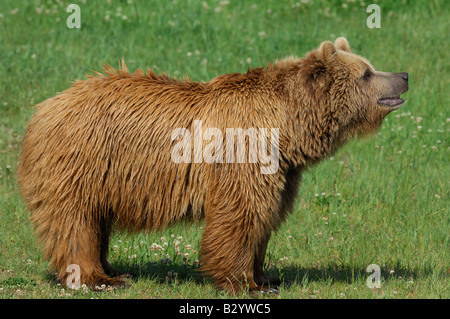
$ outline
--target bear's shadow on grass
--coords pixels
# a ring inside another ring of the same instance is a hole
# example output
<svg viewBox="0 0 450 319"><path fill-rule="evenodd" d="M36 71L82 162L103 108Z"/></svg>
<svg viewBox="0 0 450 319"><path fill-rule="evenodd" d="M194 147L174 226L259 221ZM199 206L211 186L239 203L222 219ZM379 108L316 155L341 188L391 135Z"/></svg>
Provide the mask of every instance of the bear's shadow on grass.
<svg viewBox="0 0 450 319"><path fill-rule="evenodd" d="M340 266L332 265L322 268L305 268L290 265L292 266L281 267L271 266L270 269L265 269L265 274L269 277L278 277L281 281L281 286L287 289L292 286L297 285L304 285L305 283L330 281L351 284L355 282L366 282L371 273L366 272L366 268L356 268L349 266ZM136 282L143 279L156 281L161 284L180 283L186 283L191 282L198 284L213 283L212 279L202 273L199 267L184 263L174 263L168 264L154 263L136 264L132 266L128 264L116 263L112 265L121 272L132 274L132 281ZM419 275L419 271L403 268L397 265L395 268L395 273L390 273L388 267L381 269L380 273L382 280L387 281L400 278L417 278ZM432 268L420 271L420 276L431 274Z"/></svg>
<svg viewBox="0 0 450 319"><path fill-rule="evenodd" d="M365 268L357 268L350 266L339 266L332 265L322 268L304 268L297 266L288 266L280 268L274 267L265 271L266 275L271 276L278 276L287 289L290 285L305 285L306 283L317 282L343 283L350 284L357 282L366 282L369 277L373 272L367 272ZM380 278L385 281L401 278L416 278L418 275L418 271L395 266L395 272L391 273L389 269L380 269ZM424 273L432 273L431 269Z"/></svg>
<svg viewBox="0 0 450 319"><path fill-rule="evenodd" d="M203 285L207 283L213 284L213 280L201 272L200 267L181 262L167 263L156 262L148 263L138 263L131 265L128 263L116 262L111 265L122 273L131 274L131 282L137 282L141 280L152 280L162 285L181 284L192 282L199 285ZM265 269L265 274L269 277L278 277L281 281L281 286L288 290L292 286L301 286L313 282L337 282L350 284L363 281L365 282L370 275L365 269L348 266L340 266L332 265L322 268L305 268L291 265L283 267L271 266L270 269ZM389 268L381 269L380 273L382 280L387 281L402 278L416 278L420 276L424 276L434 273L431 267L419 271L415 269L406 269L398 265L394 267L395 272L391 274ZM53 282L56 288L59 283L55 273L47 272L45 276L46 280Z"/></svg>
<svg viewBox="0 0 450 319"><path fill-rule="evenodd" d="M161 284L167 284L177 282L181 283L192 282L199 284L203 284L208 282L212 283L213 281L202 273L199 267L188 263L180 262L174 262L168 263L159 261L161 262L154 262L136 263L132 265L125 263L118 262L114 263L111 263L114 268L121 273L126 273L131 275L131 280L135 282L142 280L150 280L155 281Z"/></svg>

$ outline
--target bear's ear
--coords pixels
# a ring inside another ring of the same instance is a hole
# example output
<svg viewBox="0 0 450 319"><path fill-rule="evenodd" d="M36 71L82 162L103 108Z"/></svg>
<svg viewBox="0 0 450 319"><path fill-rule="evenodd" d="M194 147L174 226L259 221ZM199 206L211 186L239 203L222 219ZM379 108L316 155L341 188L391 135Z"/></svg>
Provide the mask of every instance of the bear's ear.
<svg viewBox="0 0 450 319"><path fill-rule="evenodd" d="M315 82L325 79L328 72L334 63L335 56L337 52L335 47L333 43L329 41L325 41L321 43L319 48L310 52L306 57L302 68L301 69L301 73L311 86L313 88Z"/></svg>
<svg viewBox="0 0 450 319"><path fill-rule="evenodd" d="M309 88L313 91L316 86L316 83L325 79L328 72L327 69L331 64L326 62L327 59L323 57L323 53L318 49L312 51L306 56L303 64L299 71L307 86Z"/></svg>
<svg viewBox="0 0 450 319"><path fill-rule="evenodd" d="M329 61L336 53L336 49L333 43L329 41L325 41L320 45L319 50L321 56L324 60L325 61Z"/></svg>
<svg viewBox="0 0 450 319"><path fill-rule="evenodd" d="M350 49L349 43L348 43L347 39L343 37L340 37L335 40L335 47L337 50L341 50L347 52L351 52Z"/></svg>

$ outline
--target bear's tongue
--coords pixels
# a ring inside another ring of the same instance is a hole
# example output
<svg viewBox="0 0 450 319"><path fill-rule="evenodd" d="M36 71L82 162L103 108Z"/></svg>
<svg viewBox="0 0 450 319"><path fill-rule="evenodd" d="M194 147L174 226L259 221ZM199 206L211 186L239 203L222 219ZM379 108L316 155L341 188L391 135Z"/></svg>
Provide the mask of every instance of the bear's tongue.
<svg viewBox="0 0 450 319"><path fill-rule="evenodd" d="M396 106L401 104L405 101L403 99L399 98L383 98L378 101L379 105L380 104L388 106Z"/></svg>

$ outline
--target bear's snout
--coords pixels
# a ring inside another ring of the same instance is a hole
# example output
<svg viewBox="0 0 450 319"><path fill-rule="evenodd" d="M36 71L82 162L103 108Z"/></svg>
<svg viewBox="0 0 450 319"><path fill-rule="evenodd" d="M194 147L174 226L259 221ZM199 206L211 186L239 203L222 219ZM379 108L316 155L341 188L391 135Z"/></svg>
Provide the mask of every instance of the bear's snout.
<svg viewBox="0 0 450 319"><path fill-rule="evenodd" d="M382 90L382 96L377 102L381 105L389 107L391 111L396 109L400 107L404 102L404 100L400 98L400 95L408 91L409 90L408 79L408 73L399 73L377 72L380 76L380 83L384 83L384 90Z"/></svg>

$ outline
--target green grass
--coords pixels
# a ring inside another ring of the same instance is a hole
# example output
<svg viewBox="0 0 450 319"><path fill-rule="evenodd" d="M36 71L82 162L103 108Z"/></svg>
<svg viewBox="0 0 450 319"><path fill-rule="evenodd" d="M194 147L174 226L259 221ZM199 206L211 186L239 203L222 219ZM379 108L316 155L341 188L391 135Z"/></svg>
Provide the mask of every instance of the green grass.
<svg viewBox="0 0 450 319"><path fill-rule="evenodd" d="M278 296L268 295L260 298L449 298L449 147L450 116L449 112L448 1L375 1L382 9L381 29L369 29L366 25L366 6L357 1L310 1L306 4L292 1L196 1L91 1L30 1L2 0L0 4L0 159L0 298L228 298L226 293L215 289L210 280L200 275L196 265L203 224L178 225L158 234L115 234L111 245L110 260L116 267L135 274L132 288L102 293L66 289L59 285L43 260L15 180L20 143L25 127L33 112L32 106L70 86L70 82L100 68L105 62L117 66L120 58L124 57L130 69L151 67L178 77L188 76L195 80L209 80L222 73L245 72L248 66L261 66L288 55L302 56L325 40L346 36L355 52L368 58L378 70L410 73L410 90L405 96L407 103L399 110L390 114L375 137L349 143L336 154L305 174L293 214L270 240L265 268L269 274L281 276L288 284L283 285ZM82 29L67 29L65 22L69 14L65 9L69 2L81 4ZM365 267L374 263L381 267L381 289L369 289L366 285L368 274ZM250 294L244 293L238 297L249 298Z"/></svg>

